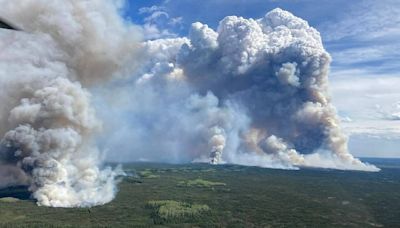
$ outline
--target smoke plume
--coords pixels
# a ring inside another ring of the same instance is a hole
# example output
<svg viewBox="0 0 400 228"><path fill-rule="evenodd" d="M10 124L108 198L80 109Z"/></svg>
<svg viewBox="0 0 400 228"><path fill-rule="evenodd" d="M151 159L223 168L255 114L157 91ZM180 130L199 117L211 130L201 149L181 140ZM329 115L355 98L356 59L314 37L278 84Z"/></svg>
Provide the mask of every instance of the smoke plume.
<svg viewBox="0 0 400 228"><path fill-rule="evenodd" d="M59 207L84 207L107 203L113 199L116 191L116 177L120 171L102 167L102 155L96 147L94 136L103 128L92 106L91 95L85 87L101 84L118 75L125 64L130 62L137 45L135 28L126 24L119 15L118 10L122 5L116 1L76 0L29 0L11 1L1 0L0 15L11 21L24 31L0 30L0 37L0 116L0 133L3 137L0 144L0 180L3 187L15 185L28 185L39 205Z"/></svg>
<svg viewBox="0 0 400 228"><path fill-rule="evenodd" d="M220 22L216 31L199 22L193 23L189 35L185 38L152 40L142 43L141 49L143 61L139 70L125 83L114 85L113 93L125 98L115 103L111 111L99 113L105 119L117 116L123 123L109 122L107 126L117 125L116 133L109 137L105 146L111 150L118 144L123 159L129 158L139 160L178 162L206 161L215 164L231 163L266 167L295 169L302 166L373 171L379 170L374 166L363 163L349 153L347 146L347 137L341 132L339 119L328 95L328 76L331 59L323 46L319 32L309 26L307 22L281 9L275 9L258 20L232 16L227 17Z"/></svg>
<svg viewBox="0 0 400 228"><path fill-rule="evenodd" d="M296 169L303 166L372 171L380 170L374 166L363 163L348 152L346 136L342 133L337 115L328 95L328 75L331 58L323 47L319 33L304 21L281 9L276 9L257 20L233 16L227 17L221 21L216 31L198 22L193 24L188 37L137 42L137 28L124 21L119 14L122 1L72 0L29 0L11 1L1 0L0 14L24 31L0 30L0 136L0 187L28 185L39 205L59 207L82 207L103 204L112 200L116 192L116 177L122 172L102 166L103 156L96 145L107 151L109 159L122 161L139 160L170 162L208 162L214 164L230 163L275 168Z"/></svg>

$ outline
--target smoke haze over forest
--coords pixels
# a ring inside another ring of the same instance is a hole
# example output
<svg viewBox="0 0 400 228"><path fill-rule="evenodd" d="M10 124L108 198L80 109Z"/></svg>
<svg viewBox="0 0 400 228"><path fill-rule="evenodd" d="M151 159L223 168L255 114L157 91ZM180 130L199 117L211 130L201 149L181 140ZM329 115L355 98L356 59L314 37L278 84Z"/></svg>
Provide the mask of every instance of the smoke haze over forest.
<svg viewBox="0 0 400 228"><path fill-rule="evenodd" d="M0 14L24 31L0 30L0 37L0 114L1 151L0 176L2 187L27 185L39 205L59 207L85 207L107 203L115 197L118 175L123 175L121 169L103 166L105 161L148 161L178 163L205 162L218 165L226 163L284 169L297 169L301 167L316 167L348 170L379 171L377 167L362 162L351 154L348 148L348 138L342 129L340 118L328 92L331 56L324 48L320 33L304 20L287 11L277 8L256 19L228 15L220 21L216 29L201 22L193 22L187 36L149 37L142 26L133 24L121 16L124 6L122 1L71 0L55 1L35 0L7 1L2 0Z"/></svg>

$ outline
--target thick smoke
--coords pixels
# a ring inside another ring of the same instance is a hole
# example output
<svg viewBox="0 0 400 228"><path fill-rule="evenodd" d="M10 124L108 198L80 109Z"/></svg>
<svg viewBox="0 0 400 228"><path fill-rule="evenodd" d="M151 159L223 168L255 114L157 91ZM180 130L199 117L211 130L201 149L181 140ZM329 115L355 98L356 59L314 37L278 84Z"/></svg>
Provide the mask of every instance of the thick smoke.
<svg viewBox="0 0 400 228"><path fill-rule="evenodd" d="M120 145L124 160L128 155L135 159L176 162L205 161L215 164L231 163L279 168L295 168L303 166L376 171L376 167L363 163L351 155L347 148L347 139L340 129L338 117L328 95L328 74L331 58L322 45L320 34L306 22L281 9L276 9L257 20L233 16L227 17L221 21L216 31L198 22L193 24L189 36L185 38L156 40L143 43L141 48L145 59L139 72L122 87L117 85L119 97L129 97L116 104L114 112L101 113L106 119L108 115L117 116L124 120L123 128L113 135L107 145L111 150L116 145Z"/></svg>
<svg viewBox="0 0 400 228"><path fill-rule="evenodd" d="M137 44L134 27L125 25L118 12L121 4L115 1L79 0L26 0L12 1L0 0L0 14L14 23L25 32L0 30L0 117L0 133L3 137L0 144L0 180L3 187L15 185L28 185L39 205L59 207L84 207L107 203L113 199L116 191L116 178L121 172L107 168L102 168L102 157L94 143L94 135L103 128L91 105L91 95L83 86L98 85L119 74L125 63L130 62Z"/></svg>
<svg viewBox="0 0 400 228"><path fill-rule="evenodd" d="M270 12L263 18L256 20L232 16L222 20L216 31L201 23L194 23L187 38L153 40L138 44L135 27L125 24L118 11L122 5L120 1L74 0L29 0L11 1L1 0L0 15L11 21L24 31L0 30L0 133L3 137L0 143L0 187L28 185L39 205L62 207L82 207L107 203L114 198L116 177L122 172L102 167L102 155L96 147L96 143L108 150L110 158L126 161L131 159L170 162L209 162L215 164L231 163L267 167L295 169L302 166L377 171L376 167L363 163L348 152L347 139L341 131L338 118L327 93L330 57L323 47L319 33L304 21L283 10L277 9ZM104 124L97 118L96 111ZM98 137L102 129L104 133Z"/></svg>

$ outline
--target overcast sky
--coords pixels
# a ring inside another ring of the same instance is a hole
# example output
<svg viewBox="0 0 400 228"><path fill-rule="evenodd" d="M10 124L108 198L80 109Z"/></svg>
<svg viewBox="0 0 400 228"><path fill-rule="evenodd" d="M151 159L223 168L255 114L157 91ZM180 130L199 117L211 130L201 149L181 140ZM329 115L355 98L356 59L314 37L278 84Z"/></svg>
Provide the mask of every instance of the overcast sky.
<svg viewBox="0 0 400 228"><path fill-rule="evenodd" d="M162 1L148 0L129 0L123 14L127 19L142 26L145 34L145 39L151 39L186 36L190 26L193 22L199 21L207 24L214 29L218 26L218 22L226 16L233 15L242 16L246 18L260 18L267 12L277 7L287 10L308 21L310 25L319 30L326 48L333 58L330 77L330 89L334 103L342 120L342 126L350 137L350 150L355 156L382 157L400 157L400 43L400 1L396 0L356 0L352 1L346 0L223 0L166 0Z"/></svg>

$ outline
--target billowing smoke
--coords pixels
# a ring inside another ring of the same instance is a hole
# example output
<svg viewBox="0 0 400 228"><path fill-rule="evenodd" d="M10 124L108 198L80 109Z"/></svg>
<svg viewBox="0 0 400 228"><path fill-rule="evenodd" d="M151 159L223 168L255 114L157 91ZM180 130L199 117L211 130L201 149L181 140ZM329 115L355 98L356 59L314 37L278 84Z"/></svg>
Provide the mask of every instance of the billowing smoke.
<svg viewBox="0 0 400 228"><path fill-rule="evenodd" d="M350 154L347 148L347 139L340 129L338 117L328 95L328 75L331 58L322 45L320 34L306 22L281 9L276 9L257 20L233 16L227 17L221 21L216 31L201 23L194 23L187 38L161 39L142 43L142 56L144 60L139 71L127 81L114 85L113 95L120 98L112 110L99 114L106 119L115 118L107 123L111 130L113 125L118 127L105 145L111 151L117 144L124 161L128 158L141 160L179 162L206 161L214 164L231 163L266 167L295 169L302 166L377 171L376 167L362 162ZM100 89L99 93L107 93Z"/></svg>
<svg viewBox="0 0 400 228"><path fill-rule="evenodd" d="M379 169L352 157L347 148L347 139L341 131L338 118L328 96L328 76L330 57L323 47L319 33L304 21L283 10L277 9L256 20L232 16L222 20L216 31L201 23L194 23L187 38L163 39L137 43L137 28L123 21L118 12L122 5L121 1L73 0L29 0L11 1L1 0L0 14L24 31L0 30L0 133L2 137L0 145L0 187L27 185L40 205L62 207L83 207L107 203L113 199L116 191L116 177L122 172L102 166L103 156L95 144L108 151L108 157L114 160L141 160L171 162L207 162L215 164L231 163L266 167L295 169L302 166L375 171Z"/></svg>
<svg viewBox="0 0 400 228"><path fill-rule="evenodd" d="M16 24L23 31L0 30L0 133L3 137L0 144L0 174L1 187L20 185L28 185L39 205L59 207L83 207L103 204L112 200L116 192L116 178L120 171L102 167L103 156L96 147L94 135L103 128L91 104L91 94L84 87L99 85L121 73L123 66L130 62L137 45L135 27L125 24L118 11L122 4L116 1L78 0L24 0L14 1L0 0L0 15Z"/></svg>

